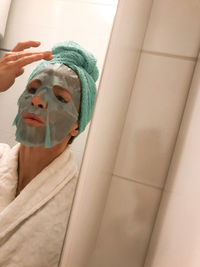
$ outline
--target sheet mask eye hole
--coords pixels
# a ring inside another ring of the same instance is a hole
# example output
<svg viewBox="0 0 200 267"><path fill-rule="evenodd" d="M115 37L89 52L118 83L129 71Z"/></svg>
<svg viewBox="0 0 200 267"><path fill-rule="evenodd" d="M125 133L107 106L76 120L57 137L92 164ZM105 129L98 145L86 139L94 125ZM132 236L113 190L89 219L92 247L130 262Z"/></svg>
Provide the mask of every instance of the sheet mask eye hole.
<svg viewBox="0 0 200 267"><path fill-rule="evenodd" d="M28 92L31 94L35 94L37 89L32 87L30 88L28 88Z"/></svg>
<svg viewBox="0 0 200 267"><path fill-rule="evenodd" d="M59 101L63 103L67 103L67 102L63 97L58 95L58 96L55 97L59 100Z"/></svg>

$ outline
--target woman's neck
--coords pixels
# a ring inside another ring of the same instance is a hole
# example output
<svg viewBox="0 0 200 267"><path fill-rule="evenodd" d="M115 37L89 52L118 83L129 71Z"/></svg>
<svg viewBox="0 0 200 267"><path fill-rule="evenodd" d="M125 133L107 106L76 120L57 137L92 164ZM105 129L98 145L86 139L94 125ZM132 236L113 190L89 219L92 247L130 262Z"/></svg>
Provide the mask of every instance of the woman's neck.
<svg viewBox="0 0 200 267"><path fill-rule="evenodd" d="M57 145L51 148L39 147L29 147L25 146L22 144L20 145L18 163L18 183L16 195L17 196L24 187L36 176L46 167L57 157L64 151L67 145L68 141L68 140L65 139L64 141Z"/></svg>

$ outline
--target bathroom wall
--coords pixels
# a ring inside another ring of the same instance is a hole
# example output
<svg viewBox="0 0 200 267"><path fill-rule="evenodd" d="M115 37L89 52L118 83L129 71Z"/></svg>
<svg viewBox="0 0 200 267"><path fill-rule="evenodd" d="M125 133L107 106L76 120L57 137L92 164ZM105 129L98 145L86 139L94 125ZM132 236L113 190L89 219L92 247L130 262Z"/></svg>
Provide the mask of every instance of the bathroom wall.
<svg viewBox="0 0 200 267"><path fill-rule="evenodd" d="M145 267L192 267L196 267L200 266L200 232L199 228L200 222L200 213L199 209L200 197L200 181L199 177L200 171L200 115L200 63L198 59L184 114L174 153L164 190L160 208L154 229L145 265Z"/></svg>
<svg viewBox="0 0 200 267"><path fill-rule="evenodd" d="M79 43L89 50L94 53L98 61L98 66L101 72L108 43L111 29L117 5L118 0L110 0L108 1L102 0L35 0L12 0L6 29L4 39L0 41L0 49L12 49L19 41L36 40L41 42L40 48L32 50L49 50L56 42L66 40L73 40ZM12 147L15 143L15 127L11 126L17 111L17 99L25 87L26 82L32 70L38 63L34 63L25 68L25 74L18 78L10 90L0 95L0 113L5 115L1 116L0 133L0 142L7 143ZM81 162L89 126L74 142L72 146L72 150L80 168ZM8 103L11 108L8 109Z"/></svg>
<svg viewBox="0 0 200 267"><path fill-rule="evenodd" d="M172 158L196 63L200 44L200 2L195 0L154 0L135 81L133 88L128 111L113 173L112 181L95 249L90 260L90 267L143 267L147 253L166 179ZM198 76L194 82L192 95L190 98L184 123L181 130L166 189L163 195L163 199L152 240L150 249L145 267L199 267L199 251L200 243L198 226L200 218L197 214L199 199L199 140L199 98L198 94L199 82Z"/></svg>
<svg viewBox="0 0 200 267"><path fill-rule="evenodd" d="M59 0L44 1L13 0L5 37L0 44L0 48L12 48L19 40L36 39L42 41L42 49L47 49L65 35L70 39L77 41L92 51L99 59L99 67L104 70L100 83L98 99L89 135L74 206L61 262L61 266L86 267L144 267L189 267L199 267L198 209L199 195L198 139L199 135L199 93L198 65L185 111L185 106L192 80L200 43L200 5L198 0L120 0L104 67L103 62L112 22L106 14L112 13L116 5L113 1ZM10 126L16 111L16 101L33 66L27 68L23 77L18 78L12 89L0 96L0 112L8 116L1 117L0 134L0 142L7 142L13 145L14 128ZM73 149L80 163L86 137L86 131L74 145ZM40 6L37 13L32 12L33 8ZM75 31L70 26L72 20L75 25ZM163 192L167 175L168 178L164 193ZM46 34L41 33L38 29L43 29ZM60 24L65 25L61 31ZM105 205L108 189L109 194ZM42 20L37 20L42 14ZM81 15L85 18L80 20Z"/></svg>

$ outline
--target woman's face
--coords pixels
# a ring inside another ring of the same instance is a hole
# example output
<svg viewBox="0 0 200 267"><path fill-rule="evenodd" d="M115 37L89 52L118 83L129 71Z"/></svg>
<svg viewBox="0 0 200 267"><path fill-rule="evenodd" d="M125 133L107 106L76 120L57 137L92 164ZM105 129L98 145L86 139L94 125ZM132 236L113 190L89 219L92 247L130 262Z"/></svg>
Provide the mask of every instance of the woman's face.
<svg viewBox="0 0 200 267"><path fill-rule="evenodd" d="M80 104L81 87L79 79L75 72L65 65L55 64L56 65L51 65L45 68L35 75L33 79L28 84L25 90L18 100L19 110L14 122L17 128L16 135L16 140L28 146L40 146L51 147L56 145L65 139L70 129L78 119L78 108Z"/></svg>

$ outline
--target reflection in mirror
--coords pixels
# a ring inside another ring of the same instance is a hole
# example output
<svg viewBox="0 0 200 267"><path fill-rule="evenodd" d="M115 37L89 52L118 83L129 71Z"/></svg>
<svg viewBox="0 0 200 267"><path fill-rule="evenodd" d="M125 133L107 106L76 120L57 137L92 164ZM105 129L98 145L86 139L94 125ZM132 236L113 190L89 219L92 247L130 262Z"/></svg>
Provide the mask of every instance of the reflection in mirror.
<svg viewBox="0 0 200 267"><path fill-rule="evenodd" d="M0 133L0 266L27 266L31 267L40 266L58 266L71 210L86 140L95 100L97 80L101 72L114 16L117 4L116 0L111 1L97 0L89 1L79 0L75 1L55 0L49 1L13 0L3 9L7 27L0 34L0 92L0 113L5 115L1 116ZM27 41L34 40L40 41L41 45L37 42ZM52 49L52 55L48 51Z"/></svg>

